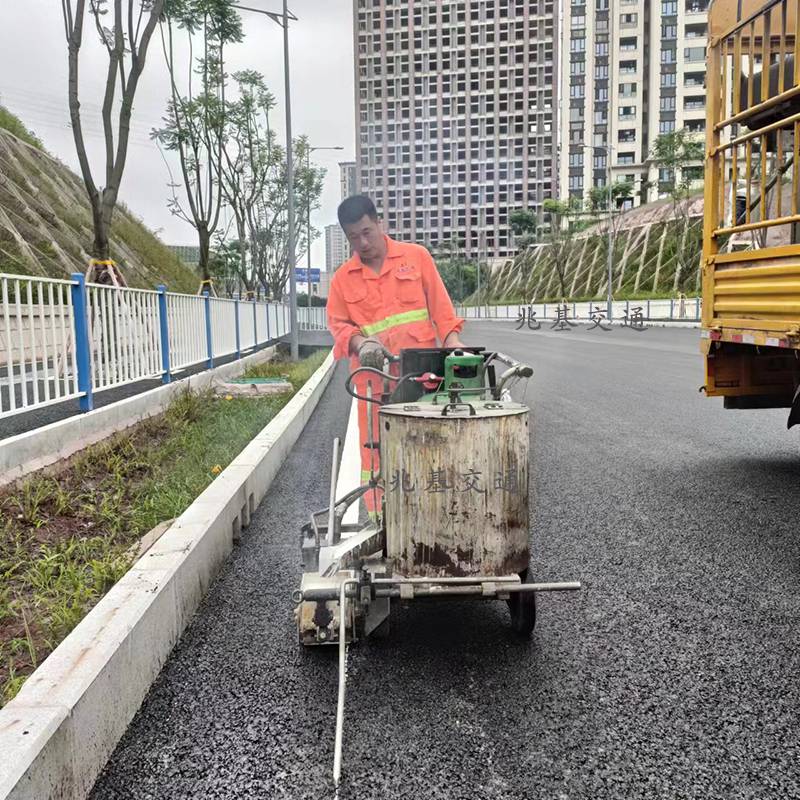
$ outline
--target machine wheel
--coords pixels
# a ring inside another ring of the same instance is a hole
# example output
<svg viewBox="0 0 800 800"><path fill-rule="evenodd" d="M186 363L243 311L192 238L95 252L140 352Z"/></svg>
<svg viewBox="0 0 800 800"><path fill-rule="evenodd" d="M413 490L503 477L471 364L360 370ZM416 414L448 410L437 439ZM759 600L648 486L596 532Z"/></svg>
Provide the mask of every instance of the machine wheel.
<svg viewBox="0 0 800 800"><path fill-rule="evenodd" d="M511 618L512 629L518 636L529 638L536 624L536 593L513 593L508 601ZM520 574L521 583L528 583L528 569Z"/></svg>

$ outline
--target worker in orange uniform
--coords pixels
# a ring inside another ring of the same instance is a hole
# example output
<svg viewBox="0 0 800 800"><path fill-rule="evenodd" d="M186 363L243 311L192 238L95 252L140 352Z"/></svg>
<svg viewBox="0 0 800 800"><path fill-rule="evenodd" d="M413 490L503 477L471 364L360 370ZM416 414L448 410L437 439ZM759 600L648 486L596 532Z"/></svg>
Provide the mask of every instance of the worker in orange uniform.
<svg viewBox="0 0 800 800"><path fill-rule="evenodd" d="M334 358L351 357L351 370L364 366L383 370L385 356L399 354L403 348L437 348L437 337L444 347L462 347L459 337L464 320L456 315L452 302L429 252L423 246L398 242L384 234L375 206L367 196L356 195L343 200L338 210L338 218L354 254L336 272L331 281L327 305L328 325L334 339ZM379 453L369 447L367 403L359 400L359 424L362 486L369 481L372 467L377 475ZM382 379L364 372L356 378L355 389L360 396L365 396L367 384L371 386L372 397L382 392ZM370 491L364 497L367 510L374 519L380 493ZM373 415L373 442L378 442L378 414L376 406Z"/></svg>

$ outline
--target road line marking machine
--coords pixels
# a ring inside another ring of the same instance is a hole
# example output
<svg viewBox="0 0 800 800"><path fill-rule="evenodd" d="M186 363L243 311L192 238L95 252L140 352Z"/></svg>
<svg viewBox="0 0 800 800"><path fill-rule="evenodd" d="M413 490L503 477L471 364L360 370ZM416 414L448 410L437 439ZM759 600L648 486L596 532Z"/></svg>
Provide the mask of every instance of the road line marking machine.
<svg viewBox="0 0 800 800"><path fill-rule="evenodd" d="M529 637L536 623L536 593L580 589L579 582L535 583L529 577L528 407L513 400L509 391L514 382L530 379L533 369L497 352L488 352L481 348L439 349L405 349L393 362L399 362L399 375L387 359L383 371L364 366L351 373L345 386L350 394L367 403L369 431L374 431L376 413L380 438L365 445L380 456L380 469L372 468L369 482L337 500L334 495L338 477L339 439L334 442L329 508L314 514L302 532L303 574L300 589L294 592L300 642L304 645L339 644L339 688L334 759L334 784L339 786L346 669L346 644L366 637L388 622L392 600L413 601L419 598L500 599L508 603L513 631ZM371 491L380 509L375 519L361 526L342 523L348 507ZM362 397L352 388L359 375L372 376ZM497 364L505 367L498 377ZM380 389L373 397L372 384Z"/></svg>

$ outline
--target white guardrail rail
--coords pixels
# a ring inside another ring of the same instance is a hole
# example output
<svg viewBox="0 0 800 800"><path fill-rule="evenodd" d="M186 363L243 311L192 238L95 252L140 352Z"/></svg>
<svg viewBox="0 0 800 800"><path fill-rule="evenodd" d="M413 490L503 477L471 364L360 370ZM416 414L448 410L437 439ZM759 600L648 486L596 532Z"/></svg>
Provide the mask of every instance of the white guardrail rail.
<svg viewBox="0 0 800 800"><path fill-rule="evenodd" d="M75 273L70 281L0 273L0 418L76 398L82 411L92 410L94 393L148 379L159 378L168 384L174 374L198 364L214 367L215 359L242 354L283 337L290 332L289 306L282 303L171 293L163 285L152 291L87 283L83 275ZM299 327L325 328L325 308L300 309Z"/></svg>
<svg viewBox="0 0 800 800"><path fill-rule="evenodd" d="M607 303L605 299L588 302L545 303L468 306L456 306L457 313L467 319L495 319L520 320L524 309L527 316L532 311L538 320L553 320L557 318L559 307L567 306L567 318L571 320L590 320L596 309L607 317ZM702 305L700 297L668 299L614 301L612 305L612 316L614 320L620 320L633 315L638 308L644 322L665 322L669 321L700 322Z"/></svg>
<svg viewBox="0 0 800 800"><path fill-rule="evenodd" d="M87 283L82 274L73 273L71 281L0 273L0 418L76 398L82 411L92 410L94 393L157 377L168 384L174 374L200 363L213 368L216 359L237 356L288 335L291 327L290 308L283 303L172 293L162 286L152 291ZM681 298L669 300L617 301L613 303L613 318L619 320L638 309L644 321L700 321L700 298ZM533 312L538 320L555 319L560 303L457 307L458 313L468 319L518 319ZM299 306L298 327L302 330L327 330L326 308ZM589 319L596 308L605 313L605 301L566 303L569 319Z"/></svg>

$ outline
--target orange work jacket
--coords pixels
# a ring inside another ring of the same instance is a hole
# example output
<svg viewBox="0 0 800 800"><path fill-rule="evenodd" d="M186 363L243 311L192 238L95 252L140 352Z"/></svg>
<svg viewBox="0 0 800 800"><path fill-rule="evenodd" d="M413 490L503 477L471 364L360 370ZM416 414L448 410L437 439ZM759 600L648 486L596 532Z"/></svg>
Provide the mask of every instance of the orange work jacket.
<svg viewBox="0 0 800 800"><path fill-rule="evenodd" d="M334 338L334 358L347 358L352 335L359 334L379 339L390 352L396 355L404 348L437 347L437 336L441 343L453 331L461 332L464 320L456 315L452 302L430 254L424 247L395 241L386 236L387 253L379 275L363 263L357 253L342 265L333 276L330 286L327 307L328 325ZM350 361L354 370L359 365L355 356Z"/></svg>

